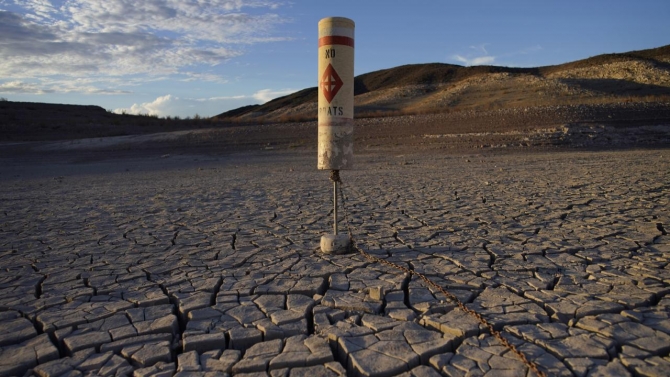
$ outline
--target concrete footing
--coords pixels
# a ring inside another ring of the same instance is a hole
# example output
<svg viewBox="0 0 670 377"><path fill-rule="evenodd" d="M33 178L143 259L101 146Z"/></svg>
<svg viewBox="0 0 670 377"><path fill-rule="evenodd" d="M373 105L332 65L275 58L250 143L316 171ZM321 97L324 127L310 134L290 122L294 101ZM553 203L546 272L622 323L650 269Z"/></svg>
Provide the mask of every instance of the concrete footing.
<svg viewBox="0 0 670 377"><path fill-rule="evenodd" d="M339 255L348 253L351 249L350 240L348 235L327 234L322 236L320 244L321 248L321 252L325 254L334 254Z"/></svg>

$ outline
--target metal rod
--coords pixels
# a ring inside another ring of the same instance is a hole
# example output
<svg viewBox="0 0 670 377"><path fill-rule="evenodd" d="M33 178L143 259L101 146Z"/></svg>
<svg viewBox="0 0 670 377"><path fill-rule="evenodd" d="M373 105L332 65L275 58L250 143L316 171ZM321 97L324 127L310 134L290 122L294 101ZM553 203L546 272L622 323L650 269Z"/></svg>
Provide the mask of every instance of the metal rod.
<svg viewBox="0 0 670 377"><path fill-rule="evenodd" d="M338 223L337 196L338 182L334 181L333 199L334 207L334 234L337 235L338 233Z"/></svg>

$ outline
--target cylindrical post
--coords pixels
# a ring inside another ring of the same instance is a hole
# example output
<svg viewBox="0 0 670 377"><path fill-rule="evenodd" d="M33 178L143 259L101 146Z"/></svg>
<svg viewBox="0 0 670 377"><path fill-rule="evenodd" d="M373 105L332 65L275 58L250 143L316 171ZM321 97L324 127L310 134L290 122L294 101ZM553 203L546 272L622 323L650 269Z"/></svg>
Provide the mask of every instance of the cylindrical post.
<svg viewBox="0 0 670 377"><path fill-rule="evenodd" d="M334 234L337 235L338 233L338 209L337 211L338 206L337 195L338 187L338 183L339 182L335 181L333 182L334 186L333 193L334 213Z"/></svg>
<svg viewBox="0 0 670 377"><path fill-rule="evenodd" d="M354 22L347 18L335 17L321 19L318 25L319 34L318 49L318 78L319 82L318 95L318 170L332 170L333 190L333 227L334 233L321 236L321 252L326 253L342 254L351 250L349 235L338 235L338 194L339 170L353 168L354 83Z"/></svg>
<svg viewBox="0 0 670 377"><path fill-rule="evenodd" d="M319 32L318 65L319 84L318 95L318 170L334 170L351 169L353 165L354 71L354 22L347 18L335 17L321 19L318 25Z"/></svg>

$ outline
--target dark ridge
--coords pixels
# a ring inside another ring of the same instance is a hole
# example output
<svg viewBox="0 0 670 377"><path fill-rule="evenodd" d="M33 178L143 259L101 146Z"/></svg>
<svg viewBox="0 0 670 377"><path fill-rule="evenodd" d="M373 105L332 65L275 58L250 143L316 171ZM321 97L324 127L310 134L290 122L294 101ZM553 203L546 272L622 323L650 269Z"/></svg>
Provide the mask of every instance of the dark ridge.
<svg viewBox="0 0 670 377"><path fill-rule="evenodd" d="M638 60L650 62L670 70L670 64L659 60L662 58L670 58L670 45L660 47L651 49L627 52L625 53L616 53L599 55L585 59L553 66L540 67L539 70L542 75L547 75L553 73L571 69L584 68L625 61L630 60Z"/></svg>
<svg viewBox="0 0 670 377"><path fill-rule="evenodd" d="M277 98L262 105L252 105L228 111L213 117L215 119L221 119L237 117L256 112L267 113L280 109L287 106L295 106L312 101L317 101L317 88L315 87L304 89L289 95ZM238 111L240 113L235 115Z"/></svg>
<svg viewBox="0 0 670 377"><path fill-rule="evenodd" d="M485 74L506 72L509 73L518 73L535 74L539 71L535 68L513 68L493 66L483 66L465 67L457 65L438 63L405 65L389 69L381 70L361 75L355 78L355 95L388 88L411 85L434 85L460 81L472 77Z"/></svg>
<svg viewBox="0 0 670 377"><path fill-rule="evenodd" d="M316 101L317 87L313 87L304 89L287 96L277 98L266 103L262 106L269 112L276 110L289 105L293 106L295 102L302 103L311 101L313 96Z"/></svg>
<svg viewBox="0 0 670 377"><path fill-rule="evenodd" d="M262 105L254 104L256 105L251 105L245 106L231 110L228 111L215 116L213 117L215 118L224 117L222 118L229 117L236 117L244 115L252 112L256 109Z"/></svg>
<svg viewBox="0 0 670 377"><path fill-rule="evenodd" d="M82 117L93 115L98 116L107 114L106 110L99 106L91 105L80 105L58 104L49 103L27 102L0 101L0 118L4 118L10 116L20 119L26 118L31 119L50 119L56 114L63 113L76 114Z"/></svg>

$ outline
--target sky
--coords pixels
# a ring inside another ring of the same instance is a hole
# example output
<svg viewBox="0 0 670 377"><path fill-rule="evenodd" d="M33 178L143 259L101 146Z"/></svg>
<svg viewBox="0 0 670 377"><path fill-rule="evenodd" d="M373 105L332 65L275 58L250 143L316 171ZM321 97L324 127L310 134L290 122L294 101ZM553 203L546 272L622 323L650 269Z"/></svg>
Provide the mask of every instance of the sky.
<svg viewBox="0 0 670 377"><path fill-rule="evenodd" d="M530 67L559 64L602 54L653 48L670 44L670 0L467 0L333 0L0 0L0 98L17 101L97 105L110 111L168 116L212 116L241 106L264 103L274 98L317 85L317 24L321 18L335 16L347 17L355 20L355 75L407 64L439 62L466 66L487 65Z"/></svg>

